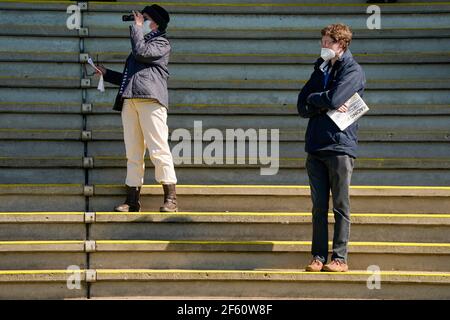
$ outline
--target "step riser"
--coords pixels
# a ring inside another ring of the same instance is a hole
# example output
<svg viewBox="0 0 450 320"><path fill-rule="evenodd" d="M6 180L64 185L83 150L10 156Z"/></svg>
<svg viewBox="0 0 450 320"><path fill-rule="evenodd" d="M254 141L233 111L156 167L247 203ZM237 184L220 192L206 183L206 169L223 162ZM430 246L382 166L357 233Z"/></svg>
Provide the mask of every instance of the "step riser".
<svg viewBox="0 0 450 320"><path fill-rule="evenodd" d="M288 269L303 270L310 260L312 255L308 252L285 252L281 253L245 252L119 252L97 252L89 254L90 268L97 269L199 269L249 270L258 269ZM407 271L417 271L415 270L446 272L450 263L450 255L395 254L367 253L350 253L348 259L350 268L354 270L365 270L372 265L379 266L382 271L402 270ZM0 253L0 268L6 270L66 269L73 265L84 268L88 254L78 253L6 253Z"/></svg>
<svg viewBox="0 0 450 320"><path fill-rule="evenodd" d="M450 299L450 285L381 283L381 290L369 290L366 283L331 283L321 282L293 283L278 281L149 281L143 282L111 281L102 281L90 284L91 298L125 297L129 298L138 297L142 298L175 297L193 298L200 297L232 297L243 298L247 297L266 298L291 298L296 299L313 298L336 299L340 298L369 299ZM87 297L87 286L82 282L80 290L71 290L67 289L66 283L0 283L0 299L82 299Z"/></svg>
<svg viewBox="0 0 450 320"><path fill-rule="evenodd" d="M382 284L381 290L368 290L366 283L328 283L324 282L294 283L271 281L258 282L254 281L173 281L123 282L112 282L99 282L91 284L91 297L134 297L156 297L160 296L204 297L264 297L293 298L297 299L306 298L327 298L391 299L450 299L450 285L413 284Z"/></svg>
<svg viewBox="0 0 450 320"><path fill-rule="evenodd" d="M294 241L310 241L312 237L312 224L293 224L247 223L243 224L233 223L189 223L185 224L179 223L128 223L124 224L112 223L103 224L97 223L90 226L89 235L90 239L105 240L140 240L144 239L159 240L204 240L239 241L277 240ZM371 225L351 224L350 241L389 242L426 242L443 243L448 242L450 231L450 226L394 225ZM0 224L0 241L65 240L85 240L87 226L83 224L46 224L42 223L28 224L16 224ZM334 233L333 224L330 220L329 232L330 238Z"/></svg>
<svg viewBox="0 0 450 320"><path fill-rule="evenodd" d="M86 240L86 224L63 224L55 223L57 224L45 223L9 223L7 224L0 224L0 241L33 241L43 240L41 241L50 240Z"/></svg>
<svg viewBox="0 0 450 320"><path fill-rule="evenodd" d="M0 211L5 212L28 212L51 211L57 212L72 211L86 211L86 198L83 196L68 196L55 194L53 195L31 195L27 194L26 196L22 195L0 195Z"/></svg>
<svg viewBox="0 0 450 320"><path fill-rule="evenodd" d="M33 299L31 300L58 299L85 299L87 296L87 287L86 283L81 282L81 288L79 289L69 290L66 283L62 282L61 283L55 282L57 283L0 283L0 299L17 300L26 300Z"/></svg>
<svg viewBox="0 0 450 320"><path fill-rule="evenodd" d="M245 211L252 212L309 212L312 206L310 196L272 196L268 195L262 196L222 196L182 195L178 197L178 206L181 211L187 211L224 212L222 211L239 212ZM365 213L448 213L450 206L450 199L442 197L379 197L374 196L370 197L359 196L351 198L351 202L352 212ZM124 201L124 197L110 197L96 196L90 199L90 211L112 211L114 206ZM150 196L144 195L141 199L143 211L159 211L163 198L162 196Z"/></svg>
<svg viewBox="0 0 450 320"><path fill-rule="evenodd" d="M273 160L271 171L277 174L269 175L261 175L261 168L269 168L269 165L265 166L251 167L244 165L239 166L235 165L228 168L224 166L218 167L204 165L200 167L176 167L176 174L180 184L209 185L217 184L230 185L237 183L259 185L307 185L309 182L306 170L292 167L281 167ZM374 168L356 168L352 177L352 185L392 185L415 186L448 186L450 179L450 170L444 168L430 169L416 167L411 169L404 168L396 169L382 168L378 169ZM75 183L80 184L85 182L84 170L80 168L14 168L0 168L0 181L5 184L60 184ZM112 184L123 185L126 177L126 167L122 168L97 168L89 170L90 178L89 184ZM148 168L143 179L148 183L154 183L154 168Z"/></svg>
<svg viewBox="0 0 450 320"><path fill-rule="evenodd" d="M273 88L277 85L286 86L291 89L297 89L296 85L302 85L309 79L312 69L310 65L298 65L294 66L284 65L268 65L262 70L257 66L247 66L243 68L239 65L202 65L176 64L171 67L171 79L168 86L173 89L190 86L215 88L228 86L238 89L249 85L244 82L244 78L248 82L266 80L268 83L252 83L251 87L257 88L264 86L268 88ZM39 88L64 86L69 88L78 87L80 83L79 64L65 63L60 65L48 63L42 70L40 64L22 62L2 65L0 69L0 86L5 87L35 87ZM405 81L409 80L425 85L420 79L446 78L448 74L442 66L430 64L420 65L366 65L362 65L368 80L368 88L375 88L380 85L374 80L398 80L398 83L391 83L391 88L396 85L401 88L405 86ZM97 79L92 79L90 87L97 87L98 83ZM279 80L292 82L288 84L275 84ZM438 89L439 83L434 83L430 88ZM120 69L123 64L115 64L114 69ZM116 88L113 84L107 84L106 88ZM7 77L13 75L25 75L21 77L17 76L12 79ZM404 73L404 77L399 77L400 73ZM239 83L233 82L237 80L243 81ZM202 82L198 82L201 78Z"/></svg>
<svg viewBox="0 0 450 320"><path fill-rule="evenodd" d="M148 223L140 224L136 223L126 224L101 224L97 223L90 226L90 239L115 240L140 240L144 239L161 240L221 240L238 241L263 240L310 241L312 237L312 224L235 224L223 223L210 224L202 223L182 224L157 224ZM396 242L449 242L450 227L428 226L378 225L365 225L351 224L350 241L364 241L379 242L383 241ZM329 225L329 234L331 238L334 230L333 223Z"/></svg>
<svg viewBox="0 0 450 320"><path fill-rule="evenodd" d="M299 196L295 197L287 196L200 196L179 195L178 200L178 207L183 211L200 211L221 212L225 211L236 212L240 211L257 212L297 212L302 211L309 212L312 206L310 197ZM355 197L351 198L352 212L365 213L436 213L440 214L449 213L450 200L442 197L428 197L424 198L408 197ZM28 212L51 211L86 211L86 200L85 196L41 195L29 195L25 197L18 195L0 195L0 212ZM89 211L112 211L117 204L123 203L125 196L94 196L89 199ZM142 211L158 211L162 203L162 196L153 196L143 195L141 199L142 205Z"/></svg>
<svg viewBox="0 0 450 320"><path fill-rule="evenodd" d="M257 29L260 33L264 27L266 32L272 31L267 25L258 20L239 15L227 17L223 15L216 15L212 16L203 14L192 14L187 16L179 13L171 13L171 18L175 22L171 27L171 37L173 32L180 31L189 32L184 28L198 28L201 26L211 26L214 22L222 31L227 30ZM59 21L61 17L59 12L51 11L44 12L38 11L31 16L35 20L30 22L28 28L17 22L24 12L12 11L3 11L4 19L4 24L11 28L2 31L2 34L30 34L30 32L34 32L44 35L68 35L68 30L58 28L62 22ZM276 23L276 28L289 31L294 28L299 30L306 29L315 29L312 34L320 35L319 30L329 22L326 15L309 16L309 15L286 17L278 15L269 15L267 20ZM446 14L422 15L416 16L415 19L407 19L404 15L394 14L388 14L383 23L383 27L387 29L392 29L392 27L404 28L420 26L422 28L434 28L445 27L445 22ZM103 31L103 34L108 34L112 36L128 36L126 26L117 27L117 13L103 13L90 11L88 16L89 34L95 36L90 29L99 29ZM363 8L355 12L353 16L336 15L334 20L344 22L351 24L353 28L358 30L366 28L365 21L361 16L365 13ZM361 1L354 0L353 3L361 5ZM116 27L107 33L107 28ZM250 3L250 1L240 1L246 3ZM228 24L223 23L227 19ZM44 31L51 31L45 34ZM274 4L274 0L269 3ZM184 21L184 25L179 23ZM327 8L323 5L322 9ZM355 36L359 36L358 32ZM29 18L29 15L24 16Z"/></svg>
<svg viewBox="0 0 450 320"><path fill-rule="evenodd" d="M90 267L96 269L120 269L124 268L143 269L226 269L230 270L241 269L249 270L258 269L290 269L303 270L310 261L312 255L308 252L279 253L231 252L181 252L164 252L142 253L137 252L115 253L97 253L90 254ZM428 271L447 271L450 264L450 256L446 255L392 254L378 254L354 253L350 252L348 258L350 268L356 270L365 270L372 265L378 265L382 271L400 270L411 271L419 270Z"/></svg>
<svg viewBox="0 0 450 320"><path fill-rule="evenodd" d="M0 252L0 270L57 270L55 269L65 270L71 266L76 266L81 268L79 269L87 269L87 253L78 252L60 252L52 253L42 252L38 253L24 252L25 253L19 252L10 253Z"/></svg>

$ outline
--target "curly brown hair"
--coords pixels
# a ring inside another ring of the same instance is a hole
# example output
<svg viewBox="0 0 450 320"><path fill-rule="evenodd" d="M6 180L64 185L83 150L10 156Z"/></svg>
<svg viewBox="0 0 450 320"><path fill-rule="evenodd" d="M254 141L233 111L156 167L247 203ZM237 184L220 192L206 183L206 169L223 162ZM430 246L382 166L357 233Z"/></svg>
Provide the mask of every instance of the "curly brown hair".
<svg viewBox="0 0 450 320"><path fill-rule="evenodd" d="M339 23L337 24L333 24L329 25L321 30L321 34L323 38L323 36L327 36L331 37L334 41L339 42L342 46L344 50L346 50L350 44L352 40L352 33L351 29L347 25Z"/></svg>

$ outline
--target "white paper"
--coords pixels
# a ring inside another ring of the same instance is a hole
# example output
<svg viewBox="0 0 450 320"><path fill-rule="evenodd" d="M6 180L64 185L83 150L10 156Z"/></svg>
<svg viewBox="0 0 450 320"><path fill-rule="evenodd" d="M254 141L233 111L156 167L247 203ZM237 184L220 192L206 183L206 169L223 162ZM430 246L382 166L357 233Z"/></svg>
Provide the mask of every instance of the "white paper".
<svg viewBox="0 0 450 320"><path fill-rule="evenodd" d="M327 115L334 121L341 131L346 129L350 125L356 121L369 110L368 106L366 104L357 92L344 104L348 106L348 110L345 112L340 112L336 110L331 110L327 112Z"/></svg>
<svg viewBox="0 0 450 320"><path fill-rule="evenodd" d="M89 57L87 61L94 69L100 72L100 77L97 89L102 92L104 92L105 91L103 75L100 69L97 68L94 63L91 57Z"/></svg>
<svg viewBox="0 0 450 320"><path fill-rule="evenodd" d="M102 92L105 92L104 82L103 75L101 75L99 81L97 89Z"/></svg>

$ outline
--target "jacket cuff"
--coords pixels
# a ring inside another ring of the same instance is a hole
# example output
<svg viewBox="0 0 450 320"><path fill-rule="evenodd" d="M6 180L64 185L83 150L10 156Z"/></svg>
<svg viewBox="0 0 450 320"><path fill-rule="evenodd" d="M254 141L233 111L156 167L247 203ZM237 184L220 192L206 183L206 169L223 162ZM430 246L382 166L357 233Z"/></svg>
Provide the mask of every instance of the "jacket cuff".
<svg viewBox="0 0 450 320"><path fill-rule="evenodd" d="M144 39L143 28L142 26L137 26L136 24L132 24L130 27L131 38L134 44Z"/></svg>
<svg viewBox="0 0 450 320"><path fill-rule="evenodd" d="M321 109L325 108L326 109L333 109L333 108L330 104L330 102L326 92L316 92L318 93L313 93L309 95L307 99L307 103L314 106L316 108Z"/></svg>
<svg viewBox="0 0 450 320"><path fill-rule="evenodd" d="M307 98L307 104L311 105L315 107L319 107L319 103L321 99L321 93L311 93Z"/></svg>
<svg viewBox="0 0 450 320"><path fill-rule="evenodd" d="M109 80L111 80L110 77L111 73L109 69L106 69L106 71L104 75L103 76L105 81L110 82Z"/></svg>

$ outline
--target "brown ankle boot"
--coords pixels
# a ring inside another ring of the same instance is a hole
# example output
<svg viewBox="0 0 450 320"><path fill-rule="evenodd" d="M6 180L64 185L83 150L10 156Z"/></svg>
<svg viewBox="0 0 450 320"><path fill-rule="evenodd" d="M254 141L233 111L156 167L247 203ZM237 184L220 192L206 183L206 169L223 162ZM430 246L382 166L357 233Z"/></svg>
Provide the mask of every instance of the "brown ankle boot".
<svg viewBox="0 0 450 320"><path fill-rule="evenodd" d="M174 184L163 184L164 196L164 203L162 207L160 207L160 212L176 212L178 211L177 207L176 194L176 185Z"/></svg>
<svg viewBox="0 0 450 320"><path fill-rule="evenodd" d="M140 200L140 193L141 187L131 187L126 185L126 192L127 196L124 204L119 205L114 208L114 211L119 212L139 212L141 207Z"/></svg>

